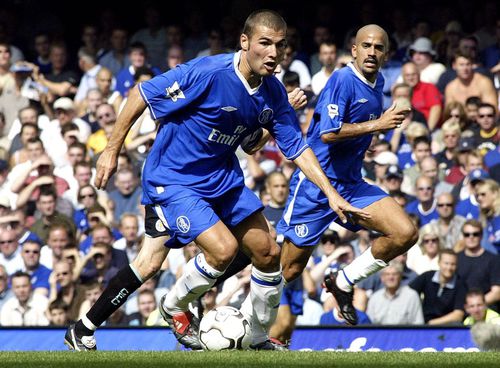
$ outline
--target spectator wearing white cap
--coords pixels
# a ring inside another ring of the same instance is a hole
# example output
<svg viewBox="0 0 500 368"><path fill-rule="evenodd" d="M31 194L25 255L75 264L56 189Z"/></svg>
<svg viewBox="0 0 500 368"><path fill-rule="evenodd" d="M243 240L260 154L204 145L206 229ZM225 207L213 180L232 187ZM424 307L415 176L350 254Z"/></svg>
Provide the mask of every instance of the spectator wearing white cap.
<svg viewBox="0 0 500 368"><path fill-rule="evenodd" d="M90 135L91 129L88 123L76 116L76 108L72 100L67 97L61 97L55 101L53 107L56 119L52 120L49 126L43 130L40 136L47 153L54 162L55 167L61 167L68 164L66 157L67 149L67 145L62 135L61 131L62 127L72 122L77 126L79 131L78 138L80 142L85 143Z"/></svg>
<svg viewBox="0 0 500 368"><path fill-rule="evenodd" d="M420 37L415 40L409 48L409 52L411 59L417 67L420 73L420 79L422 82L435 84L438 82L439 78L446 70L446 68L443 64L434 62L434 57L437 55L432 46L432 43L430 39L425 37Z"/></svg>
<svg viewBox="0 0 500 368"><path fill-rule="evenodd" d="M388 151L384 151L379 153L374 159L374 163L375 163L374 167L375 179L376 184L380 186L382 185L387 171L389 166L394 165L398 166L398 159L396 155L392 152Z"/></svg>

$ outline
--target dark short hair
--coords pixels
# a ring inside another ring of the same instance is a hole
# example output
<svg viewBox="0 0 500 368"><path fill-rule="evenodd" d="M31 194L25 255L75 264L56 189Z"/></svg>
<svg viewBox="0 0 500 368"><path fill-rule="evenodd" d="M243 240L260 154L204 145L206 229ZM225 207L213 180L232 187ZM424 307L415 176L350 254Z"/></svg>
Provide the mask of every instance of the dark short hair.
<svg viewBox="0 0 500 368"><path fill-rule="evenodd" d="M300 78L298 73L291 71L286 71L283 76L283 83L285 86L290 85L296 86L300 86Z"/></svg>
<svg viewBox="0 0 500 368"><path fill-rule="evenodd" d="M65 134L70 131L75 131L75 130L79 131L79 127L73 122L69 122L61 127L61 135L64 136L64 134Z"/></svg>
<svg viewBox="0 0 500 368"><path fill-rule="evenodd" d="M129 49L129 53L133 52L134 51L141 51L145 54L143 55L147 55L147 50L145 46L142 42L134 42L130 44Z"/></svg>
<svg viewBox="0 0 500 368"><path fill-rule="evenodd" d="M144 67L139 67L135 72L134 77L134 81L137 82L141 76L146 75L150 75L148 76L154 77L154 73L152 69L146 66L142 66Z"/></svg>
<svg viewBox="0 0 500 368"><path fill-rule="evenodd" d="M29 279L31 284L31 278L29 274L23 271L17 271L11 275L11 281L15 278L25 277L28 278L28 281Z"/></svg>
<svg viewBox="0 0 500 368"><path fill-rule="evenodd" d="M69 309L69 307L67 303L60 299L57 299L55 300L49 304L48 309L50 311L57 309L61 309L65 311L66 313Z"/></svg>
<svg viewBox="0 0 500 368"><path fill-rule="evenodd" d="M481 289L477 288L470 288L472 289L468 290L465 296L465 299L475 296L480 296L485 302L485 295L483 291Z"/></svg>
<svg viewBox="0 0 500 368"><path fill-rule="evenodd" d="M468 97L465 102L465 105L474 105L479 106L481 104L481 100L480 97L476 96L470 96L472 97Z"/></svg>
<svg viewBox="0 0 500 368"><path fill-rule="evenodd" d="M441 261L442 257L442 255L446 254L451 255L457 257L457 254L451 249L444 249L440 251L439 252L438 261Z"/></svg>
<svg viewBox="0 0 500 368"><path fill-rule="evenodd" d="M495 114L496 110L496 109L492 104L486 103L482 102L484 103L481 103L478 107L478 109L485 108L489 108L493 110Z"/></svg>
<svg viewBox="0 0 500 368"><path fill-rule="evenodd" d="M37 132L37 136L39 135L40 131L38 125L31 123L26 123L21 126L21 134L23 133L26 128L33 128Z"/></svg>
<svg viewBox="0 0 500 368"><path fill-rule="evenodd" d="M472 62L474 61L474 59L473 55L469 52L463 51L459 49L457 49L454 53L452 57L452 63L456 62L456 60L460 57L464 58Z"/></svg>
<svg viewBox="0 0 500 368"><path fill-rule="evenodd" d="M412 147L415 148L416 148L417 145L421 143L425 143L430 146L431 144L431 142L427 136L419 136L421 137L416 137L413 142Z"/></svg>
<svg viewBox="0 0 500 368"><path fill-rule="evenodd" d="M285 21L281 15L275 11L267 9L262 9L252 12L246 19L242 33L248 36L249 38L252 37L256 27L260 25L270 28L274 30L286 30L287 26Z"/></svg>

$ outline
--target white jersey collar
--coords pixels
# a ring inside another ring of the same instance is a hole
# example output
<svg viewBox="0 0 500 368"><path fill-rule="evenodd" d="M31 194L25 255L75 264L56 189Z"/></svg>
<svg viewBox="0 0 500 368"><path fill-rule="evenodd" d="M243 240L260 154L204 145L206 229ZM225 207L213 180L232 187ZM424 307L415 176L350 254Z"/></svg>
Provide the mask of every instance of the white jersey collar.
<svg viewBox="0 0 500 368"><path fill-rule="evenodd" d="M355 62L351 62L346 65L351 68L351 69L358 78L364 83L368 85L372 88L375 88L376 85L376 81L374 82L373 83L368 80L355 68L354 63Z"/></svg>
<svg viewBox="0 0 500 368"><path fill-rule="evenodd" d="M259 89L262 84L262 79L260 84L256 87L255 88L251 88L251 87L246 79L241 73L239 70L238 66L241 58L242 53L241 50L234 54L233 63L234 70L236 74L242 83L249 94L250 95L257 93Z"/></svg>

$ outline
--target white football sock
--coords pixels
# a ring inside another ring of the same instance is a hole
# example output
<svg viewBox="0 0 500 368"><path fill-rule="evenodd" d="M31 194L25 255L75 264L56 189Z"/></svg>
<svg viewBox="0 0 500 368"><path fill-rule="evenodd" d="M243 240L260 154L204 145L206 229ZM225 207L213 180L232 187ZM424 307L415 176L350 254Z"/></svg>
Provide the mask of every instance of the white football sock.
<svg viewBox="0 0 500 368"><path fill-rule="evenodd" d="M248 321L251 321L253 314L253 309L251 297L251 293L249 293L246 297L242 304L240 308L241 313L246 317ZM287 281L283 278L283 288L287 286Z"/></svg>
<svg viewBox="0 0 500 368"><path fill-rule="evenodd" d="M252 311L251 315L252 339L252 344L257 344L268 340L268 332L271 326L276 320L279 305L283 288L282 270L269 273L260 271L253 266L252 270L250 295ZM246 299L243 306L247 311L249 302Z"/></svg>
<svg viewBox="0 0 500 368"><path fill-rule="evenodd" d="M387 266L387 263L382 260L374 258L370 247L352 262L340 271L338 273L336 281L339 288L347 292L350 292L355 284Z"/></svg>
<svg viewBox="0 0 500 368"><path fill-rule="evenodd" d="M203 253L200 253L186 264L182 275L177 281L172 289L168 292L163 305L168 312L175 314L187 311L189 303L196 299L213 286L217 278L223 275L224 271L219 271L210 266L206 261Z"/></svg>

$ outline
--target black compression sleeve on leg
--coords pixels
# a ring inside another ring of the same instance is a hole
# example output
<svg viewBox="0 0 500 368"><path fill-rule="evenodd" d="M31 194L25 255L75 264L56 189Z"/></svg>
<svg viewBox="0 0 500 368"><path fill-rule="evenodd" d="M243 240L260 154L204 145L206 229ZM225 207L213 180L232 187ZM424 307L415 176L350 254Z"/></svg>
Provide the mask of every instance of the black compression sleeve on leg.
<svg viewBox="0 0 500 368"><path fill-rule="evenodd" d="M129 265L121 269L110 281L107 287L87 314L88 319L96 326L100 326L107 318L125 303L129 295L139 288L142 284L142 282L136 275Z"/></svg>
<svg viewBox="0 0 500 368"><path fill-rule="evenodd" d="M237 254L222 276L216 279L214 286L217 286L225 281L225 280L241 271L242 270L251 263L250 259L240 248Z"/></svg>

